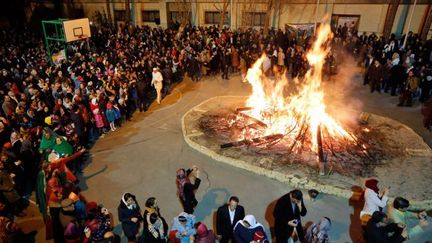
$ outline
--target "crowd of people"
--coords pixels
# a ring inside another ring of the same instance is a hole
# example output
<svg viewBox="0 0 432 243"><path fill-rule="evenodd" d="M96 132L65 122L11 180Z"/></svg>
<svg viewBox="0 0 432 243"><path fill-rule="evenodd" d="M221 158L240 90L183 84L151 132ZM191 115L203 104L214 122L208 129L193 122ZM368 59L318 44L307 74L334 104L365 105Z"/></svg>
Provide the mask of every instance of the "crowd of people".
<svg viewBox="0 0 432 243"><path fill-rule="evenodd" d="M239 72L243 80L248 69L263 53L265 57L263 64L264 72L270 75L286 71L293 77L302 77L308 69L306 54L312 39L300 40L287 31L271 29L266 35L262 30L232 30L213 27L186 26L182 32L172 28L165 29L148 27L118 28L104 24L94 28L91 40L74 42L67 46L66 59L53 63L45 50L42 38L29 30L20 31L4 30L0 33L0 89L2 106L0 118L0 144L2 148L0 160L0 237L6 242L14 237L31 237L12 224L15 216L24 216L32 191L36 192L37 203L47 226L47 238L54 238L56 242L100 242L104 240L115 240L108 210L83 196L78 185L77 174L82 173L87 156L87 150L99 138L130 120L136 111L145 112L155 99L159 105L175 84L182 81L186 73L196 83L204 76L218 75L227 80L232 73ZM369 84L372 92L390 91L391 95L400 94L400 105L412 105L414 99L420 94L419 102L425 102L429 99L432 86L431 59L431 46L423 43L414 35L409 34L406 48L401 49L400 41L393 36L387 42L373 34L366 36L340 27L335 29L334 47L353 54L365 68L364 84ZM267 239L263 228L252 215L231 214L238 207L238 197L230 198L229 211L220 212L224 220L230 220L229 227L219 223L214 237L203 222L194 222L193 209L198 203L193 193L200 185L199 169L187 170L178 171L177 178L180 199L185 211L174 219L170 231L157 206L155 198L148 198L143 215L134 196L129 193L123 195L118 211L125 235L131 240L135 239L140 222L144 222L143 240L147 242L162 242L168 239L176 239L186 243L193 234L199 239L235 239L239 242L253 241L262 242ZM277 223L276 236L278 242L285 242L294 230L300 239L304 237L300 217L306 214L301 192L297 190L282 198L280 212L274 214ZM332 74L336 63L334 50L327 58L326 72ZM432 126L432 106L429 119L425 119L425 126ZM330 226L330 219L324 217L319 224ZM283 205L291 205L288 213ZM3 222L13 228L1 227Z"/></svg>

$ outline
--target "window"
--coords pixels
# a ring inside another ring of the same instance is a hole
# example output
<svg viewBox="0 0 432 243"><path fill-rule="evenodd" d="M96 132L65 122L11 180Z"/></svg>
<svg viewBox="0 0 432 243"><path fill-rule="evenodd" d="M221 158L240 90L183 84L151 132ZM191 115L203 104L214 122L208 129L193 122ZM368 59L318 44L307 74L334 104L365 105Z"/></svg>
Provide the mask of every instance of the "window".
<svg viewBox="0 0 432 243"><path fill-rule="evenodd" d="M216 25L220 24L221 13L216 11L206 11L205 14L205 24L209 24ZM230 25L230 21L228 12L225 12L224 26L225 25Z"/></svg>
<svg viewBox="0 0 432 243"><path fill-rule="evenodd" d="M262 12L245 12L243 13L243 17L245 20L245 24L249 26L264 26L265 23L266 13Z"/></svg>
<svg viewBox="0 0 432 243"><path fill-rule="evenodd" d="M146 11L142 11L142 22L155 22L155 19L159 18L160 20L160 15L159 10L153 10L149 11L145 10Z"/></svg>
<svg viewBox="0 0 432 243"><path fill-rule="evenodd" d="M115 21L125 21L125 15L126 11L124 10L114 10L114 17Z"/></svg>
<svg viewBox="0 0 432 243"><path fill-rule="evenodd" d="M170 21L174 22L176 21L180 23L181 21L182 23L182 20L183 16L187 14L187 12L179 11L170 11L168 17ZM191 16L191 12L189 12L189 18L188 18L190 21L192 14Z"/></svg>

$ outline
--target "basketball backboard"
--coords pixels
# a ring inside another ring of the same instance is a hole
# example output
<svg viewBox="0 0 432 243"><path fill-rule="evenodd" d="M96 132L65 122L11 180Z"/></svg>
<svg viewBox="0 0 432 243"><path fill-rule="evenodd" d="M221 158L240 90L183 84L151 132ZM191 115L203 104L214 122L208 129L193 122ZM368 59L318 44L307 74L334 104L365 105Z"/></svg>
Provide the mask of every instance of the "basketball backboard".
<svg viewBox="0 0 432 243"><path fill-rule="evenodd" d="M81 18L83 19L79 19L69 20L63 21L63 27L65 35L66 42L70 42L88 38L91 37L90 25L89 20L88 18Z"/></svg>

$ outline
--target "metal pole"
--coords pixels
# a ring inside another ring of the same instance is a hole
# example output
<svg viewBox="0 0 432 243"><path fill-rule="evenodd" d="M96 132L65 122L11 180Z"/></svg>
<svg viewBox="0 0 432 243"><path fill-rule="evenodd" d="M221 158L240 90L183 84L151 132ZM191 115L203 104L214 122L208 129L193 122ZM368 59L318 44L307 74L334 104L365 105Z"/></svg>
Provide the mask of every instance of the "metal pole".
<svg viewBox="0 0 432 243"><path fill-rule="evenodd" d="M320 1L321 0L317 0L315 14L315 20L314 29L314 33L316 33L317 25L318 18L318 14Z"/></svg>
<svg viewBox="0 0 432 243"><path fill-rule="evenodd" d="M136 22L135 17L135 0L132 0L131 3L132 7L131 5L131 18L132 26L135 27L135 20Z"/></svg>
<svg viewBox="0 0 432 243"><path fill-rule="evenodd" d="M230 29L233 30L233 0L230 0Z"/></svg>
<svg viewBox="0 0 432 243"><path fill-rule="evenodd" d="M408 22L407 31L406 31L404 40L402 48L405 49L406 44L408 36L408 35L410 28L411 22L415 9L417 1L418 0L414 0L414 4L410 14Z"/></svg>
<svg viewBox="0 0 432 243"><path fill-rule="evenodd" d="M48 41L47 36L48 38L45 25L46 24L45 21L42 21L42 26L43 30L44 38L45 45L47 50L49 59L48 61L52 64L53 64L52 58L52 54L49 44L49 39Z"/></svg>

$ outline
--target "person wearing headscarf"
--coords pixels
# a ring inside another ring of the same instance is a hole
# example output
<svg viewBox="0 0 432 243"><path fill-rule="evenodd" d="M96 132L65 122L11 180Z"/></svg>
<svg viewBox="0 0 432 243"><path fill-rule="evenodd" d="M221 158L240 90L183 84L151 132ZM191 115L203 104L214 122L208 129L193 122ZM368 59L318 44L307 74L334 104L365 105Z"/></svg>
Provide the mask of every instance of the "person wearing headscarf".
<svg viewBox="0 0 432 243"><path fill-rule="evenodd" d="M164 218L161 216L159 208L157 204L157 201L155 197L151 197L147 199L145 205L145 209L143 215L143 228L144 226L143 234L144 242L160 242L160 240L166 240L168 230L168 226ZM154 218L156 214L157 218ZM162 225L158 224L162 222Z"/></svg>
<svg viewBox="0 0 432 243"><path fill-rule="evenodd" d="M264 235L264 239L268 239L264 231L264 227L259 223L258 223L253 215L246 215L243 220L238 221L236 225L234 227L234 236L237 243L248 243L252 241L253 241L255 233L258 232L262 232Z"/></svg>
<svg viewBox="0 0 432 243"><path fill-rule="evenodd" d="M331 220L327 217L322 217L318 223L313 223L307 230L305 237L307 243L328 243L329 241L329 232L331 228Z"/></svg>
<svg viewBox="0 0 432 243"><path fill-rule="evenodd" d="M196 207L198 203L198 202L195 196L195 192L199 187L201 181L199 177L200 172L198 168L199 167L193 166L193 168L186 171L187 179L183 186L183 198L181 198L181 201L185 212L189 214L193 214L195 206Z"/></svg>
<svg viewBox="0 0 432 243"><path fill-rule="evenodd" d="M213 230L209 230L205 224L200 222L198 222L195 224L196 232L196 236L197 238L195 242L198 243L215 243L216 241L216 236Z"/></svg>
<svg viewBox="0 0 432 243"><path fill-rule="evenodd" d="M57 136L50 128L46 127L43 130L42 136L39 148L39 151L42 153L48 150L52 150L56 143L56 138Z"/></svg>
<svg viewBox="0 0 432 243"><path fill-rule="evenodd" d="M73 154L73 149L71 145L62 137L57 136L55 140L55 144L52 149L55 153L59 154L60 157L67 157Z"/></svg>
<svg viewBox="0 0 432 243"><path fill-rule="evenodd" d="M164 228L164 223L157 213L156 214L155 212L148 215L148 223L146 227L144 227L142 237L140 241L142 243L162 243L167 241L167 237L166 232Z"/></svg>
<svg viewBox="0 0 432 243"><path fill-rule="evenodd" d="M170 234L170 238L171 242L175 242L177 238L181 243L190 243L196 233L196 231L194 227L195 221L195 216L192 215L185 212L182 212L172 220L171 230Z"/></svg>
<svg viewBox="0 0 432 243"><path fill-rule="evenodd" d="M107 238L111 238L113 236L111 222L108 209L101 207L96 206L95 208L89 208L88 211L87 221L85 223L84 234L85 232L85 238L82 243L89 243L104 242Z"/></svg>
<svg viewBox="0 0 432 243"><path fill-rule="evenodd" d="M61 172L65 174L66 178L65 179L70 182L74 184L77 180L77 177L72 173L66 165L67 163L80 157L85 151L85 149L81 149L81 150L73 154L66 157L60 157L58 153L53 152L49 154L48 158L49 164L52 170L57 169ZM63 145L59 145L58 150L59 148L59 151L70 153L68 146ZM65 141L61 143L67 143Z"/></svg>
<svg viewBox="0 0 432 243"><path fill-rule="evenodd" d="M376 211L381 211L381 209L385 208L388 200L388 196L389 190L390 189L386 188L381 192L379 191L378 184L378 180L374 179L368 179L365 183L364 199L365 201L363 209L360 213L360 218L364 217L364 215L368 215L370 216Z"/></svg>
<svg viewBox="0 0 432 243"><path fill-rule="evenodd" d="M120 203L118 207L118 213L119 221L121 222L123 231L127 238L129 242L137 242L136 236L139 230L140 222L142 219L140 208L136 200L136 197L130 193L124 193L121 199Z"/></svg>

